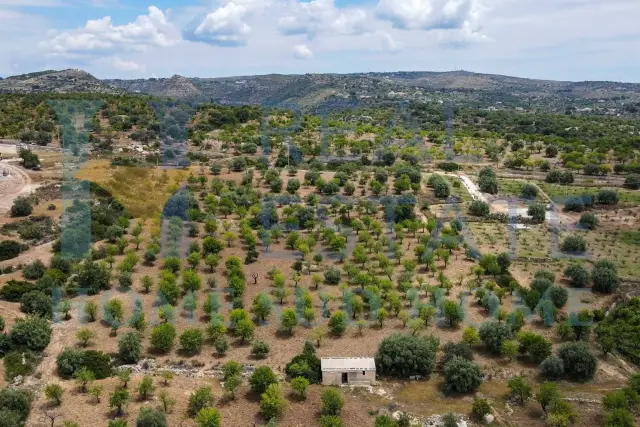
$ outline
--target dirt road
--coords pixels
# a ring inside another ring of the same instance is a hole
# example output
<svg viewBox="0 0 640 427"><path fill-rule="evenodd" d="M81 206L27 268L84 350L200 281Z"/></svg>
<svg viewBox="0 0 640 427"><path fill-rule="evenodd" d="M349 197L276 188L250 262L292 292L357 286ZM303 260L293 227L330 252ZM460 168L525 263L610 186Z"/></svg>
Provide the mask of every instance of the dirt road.
<svg viewBox="0 0 640 427"><path fill-rule="evenodd" d="M4 160L0 162L0 216L5 216L10 210L14 200L19 197L28 194L37 188L37 185L33 184L31 179L27 173L21 168L10 163L9 161ZM9 174L6 176L2 176L5 170Z"/></svg>

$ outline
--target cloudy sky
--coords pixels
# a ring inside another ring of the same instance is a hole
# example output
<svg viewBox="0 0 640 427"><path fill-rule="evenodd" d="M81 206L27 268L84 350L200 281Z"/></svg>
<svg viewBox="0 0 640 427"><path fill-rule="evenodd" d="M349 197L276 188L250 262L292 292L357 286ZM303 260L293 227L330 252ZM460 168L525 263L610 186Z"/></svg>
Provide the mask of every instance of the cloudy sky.
<svg viewBox="0 0 640 427"><path fill-rule="evenodd" d="M640 82L640 0L212 0L0 0L0 77L47 69L82 68L101 78L167 77L175 74L204 77L277 73L397 71L429 70L438 71L461 69L471 71L563 80L610 80Z"/></svg>

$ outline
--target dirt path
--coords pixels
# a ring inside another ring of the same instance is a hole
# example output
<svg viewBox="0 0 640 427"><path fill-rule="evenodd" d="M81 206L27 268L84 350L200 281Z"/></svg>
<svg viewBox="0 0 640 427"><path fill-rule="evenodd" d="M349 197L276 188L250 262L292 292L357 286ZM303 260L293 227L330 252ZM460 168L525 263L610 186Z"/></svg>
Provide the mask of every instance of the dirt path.
<svg viewBox="0 0 640 427"><path fill-rule="evenodd" d="M11 164L9 161L4 160L0 162L0 216L6 215L10 210L14 200L21 196L29 193L36 189L38 185L33 184L31 179L27 173L19 167ZM2 175L5 170L9 174L6 176Z"/></svg>

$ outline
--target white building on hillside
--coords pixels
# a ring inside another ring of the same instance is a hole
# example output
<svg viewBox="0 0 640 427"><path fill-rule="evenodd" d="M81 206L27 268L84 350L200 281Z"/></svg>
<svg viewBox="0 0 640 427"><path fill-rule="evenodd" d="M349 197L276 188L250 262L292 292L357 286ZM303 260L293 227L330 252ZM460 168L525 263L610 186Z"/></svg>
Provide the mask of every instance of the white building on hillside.
<svg viewBox="0 0 640 427"><path fill-rule="evenodd" d="M342 385L361 386L367 386L376 384L376 370L374 358L366 357L331 357L331 358L321 358L322 384L336 386Z"/></svg>

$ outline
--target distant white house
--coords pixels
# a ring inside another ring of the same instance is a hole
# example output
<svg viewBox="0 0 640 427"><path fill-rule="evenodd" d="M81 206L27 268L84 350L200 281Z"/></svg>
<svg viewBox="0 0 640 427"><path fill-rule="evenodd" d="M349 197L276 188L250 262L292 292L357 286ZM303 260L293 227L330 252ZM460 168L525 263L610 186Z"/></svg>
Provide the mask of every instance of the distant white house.
<svg viewBox="0 0 640 427"><path fill-rule="evenodd" d="M359 386L367 386L376 384L376 370L374 358L368 357L331 357L331 358L321 358L322 385L335 386L344 385Z"/></svg>

